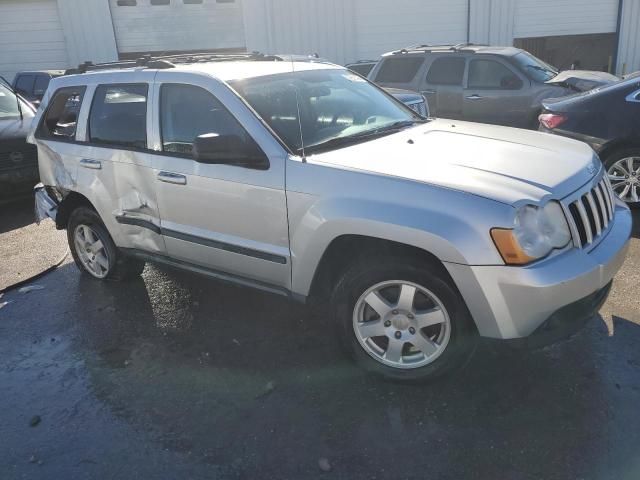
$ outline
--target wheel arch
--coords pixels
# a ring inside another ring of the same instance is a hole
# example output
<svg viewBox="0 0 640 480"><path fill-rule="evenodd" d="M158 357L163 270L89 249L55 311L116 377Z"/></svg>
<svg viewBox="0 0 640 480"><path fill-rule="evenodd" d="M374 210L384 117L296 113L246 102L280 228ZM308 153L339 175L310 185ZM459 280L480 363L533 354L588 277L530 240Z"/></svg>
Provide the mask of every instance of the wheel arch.
<svg viewBox="0 0 640 480"><path fill-rule="evenodd" d="M386 255L404 256L415 260L426 267L436 270L441 275L457 290L455 283L442 262L436 255L429 251L413 245L383 238L359 234L343 234L333 239L324 251L315 271L309 291L309 297L312 302L328 297L331 293L332 287L348 267L352 263L365 256Z"/></svg>
<svg viewBox="0 0 640 480"><path fill-rule="evenodd" d="M613 140L604 145L604 147L599 151L599 156L604 164L610 156L618 151L626 149L640 149L640 141L632 138L625 138Z"/></svg>
<svg viewBox="0 0 640 480"><path fill-rule="evenodd" d="M87 197L75 191L70 191L63 199L58 206L58 211L56 217L56 226L58 230L66 229L72 212L79 207L83 206L91 209L97 212L95 207Z"/></svg>

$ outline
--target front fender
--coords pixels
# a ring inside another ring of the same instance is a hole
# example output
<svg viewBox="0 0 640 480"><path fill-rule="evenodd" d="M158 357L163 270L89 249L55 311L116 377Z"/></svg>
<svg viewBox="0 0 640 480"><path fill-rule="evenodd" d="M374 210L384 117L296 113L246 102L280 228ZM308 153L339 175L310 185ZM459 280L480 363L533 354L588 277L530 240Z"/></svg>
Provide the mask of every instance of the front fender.
<svg viewBox="0 0 640 480"><path fill-rule="evenodd" d="M308 295L316 271L324 253L334 240L345 235L357 235L396 242L425 250L444 262L469 265L501 265L503 262L490 238L490 227L504 225L512 220L512 207L477 197L439 188L440 192L431 194L443 197L440 202L428 201L429 193L422 192L427 201L423 201L417 207L415 200L409 204L410 193L403 202L386 202L369 198L340 197L322 198L312 195L288 192L290 215L291 247L292 257L292 289L297 294Z"/></svg>

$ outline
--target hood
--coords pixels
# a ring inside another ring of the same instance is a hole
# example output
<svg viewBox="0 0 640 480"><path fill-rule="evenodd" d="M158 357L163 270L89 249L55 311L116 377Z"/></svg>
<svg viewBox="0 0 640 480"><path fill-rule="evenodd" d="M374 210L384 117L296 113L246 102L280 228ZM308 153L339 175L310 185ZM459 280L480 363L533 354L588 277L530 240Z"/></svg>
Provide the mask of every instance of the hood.
<svg viewBox="0 0 640 480"><path fill-rule="evenodd" d="M588 145L567 138L525 130L474 123L435 120L389 136L345 148L308 157L308 162L396 177L466 192L512 205L527 200L536 202L548 197L561 199L583 186L601 169L600 163Z"/></svg>
<svg viewBox="0 0 640 480"><path fill-rule="evenodd" d="M606 72L595 71L569 70L560 73L552 79L546 82L548 84L558 85L567 87L577 91L586 91L601 86L616 82L620 80L620 78Z"/></svg>

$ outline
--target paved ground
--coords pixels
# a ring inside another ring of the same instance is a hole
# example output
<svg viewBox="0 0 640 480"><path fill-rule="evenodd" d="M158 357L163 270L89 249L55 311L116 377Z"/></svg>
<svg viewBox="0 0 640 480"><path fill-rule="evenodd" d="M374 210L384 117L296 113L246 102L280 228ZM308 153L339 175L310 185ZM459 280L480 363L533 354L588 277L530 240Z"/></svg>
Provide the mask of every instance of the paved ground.
<svg viewBox="0 0 640 480"><path fill-rule="evenodd" d="M8 204L0 204L0 291L11 285L29 278L40 273L58 262L67 250L66 231L57 231L53 221L49 220L42 222L39 226L34 224L34 201L32 197L27 199Z"/></svg>
<svg viewBox="0 0 640 480"><path fill-rule="evenodd" d="M143 278L127 286L83 280L71 262L37 282L46 289L25 294L9 293L1 300L12 302L0 310L0 479L201 479L470 479L547 480L588 479L637 480L640 476L640 311L639 298L640 240L635 239L623 271L616 279L613 295L603 310L603 317L613 320L615 335L610 337L602 320L595 321L573 340L542 351L522 352L483 344L468 367L454 377L429 386L413 387L382 383L363 374L344 359L323 319L313 318L305 308L268 295L219 284L189 275L147 266ZM320 458L328 459L333 471L324 474L317 463Z"/></svg>

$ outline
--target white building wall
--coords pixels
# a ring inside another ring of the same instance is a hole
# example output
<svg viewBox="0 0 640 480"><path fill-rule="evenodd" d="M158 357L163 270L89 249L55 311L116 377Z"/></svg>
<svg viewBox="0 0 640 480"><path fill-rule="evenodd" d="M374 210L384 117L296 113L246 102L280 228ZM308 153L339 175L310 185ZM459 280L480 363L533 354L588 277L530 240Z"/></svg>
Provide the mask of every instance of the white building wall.
<svg viewBox="0 0 640 480"><path fill-rule="evenodd" d="M57 0L58 10L66 41L69 66L75 66L85 61L91 61L95 63L114 61L118 59L118 55L112 21L108 3L103 0Z"/></svg>
<svg viewBox="0 0 640 480"><path fill-rule="evenodd" d="M65 69L69 64L66 41L55 0L0 0L0 74L10 82L18 71L48 69Z"/></svg>
<svg viewBox="0 0 640 480"><path fill-rule="evenodd" d="M512 45L514 37L513 33L516 9L515 0L472 0L471 5L470 30L469 40L473 43L496 45Z"/></svg>
<svg viewBox="0 0 640 480"><path fill-rule="evenodd" d="M467 37L467 0L396 0L392 2L385 0L354 0L355 7L356 59L378 58L382 53L412 45L430 43L458 43L465 42Z"/></svg>
<svg viewBox="0 0 640 480"><path fill-rule="evenodd" d="M629 73L640 70L640 0L625 0L622 14L621 31L618 59L618 65L617 69L618 73Z"/></svg>

